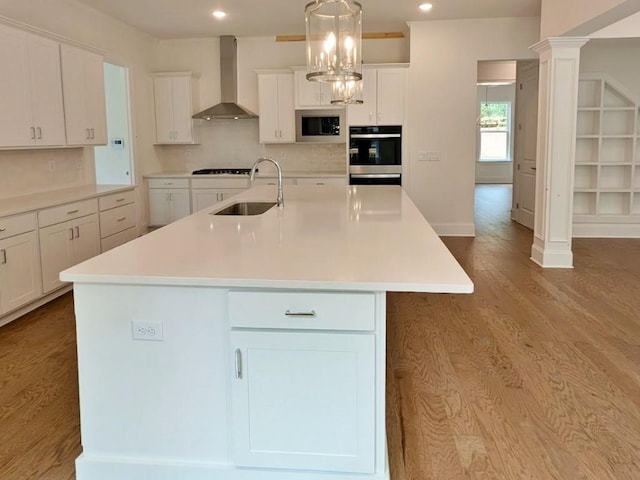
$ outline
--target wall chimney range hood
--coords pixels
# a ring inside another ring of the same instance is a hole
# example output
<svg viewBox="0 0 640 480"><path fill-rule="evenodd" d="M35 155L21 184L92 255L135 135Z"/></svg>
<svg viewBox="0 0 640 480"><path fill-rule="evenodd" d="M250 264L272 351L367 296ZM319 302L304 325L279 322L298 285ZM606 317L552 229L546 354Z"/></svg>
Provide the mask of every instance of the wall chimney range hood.
<svg viewBox="0 0 640 480"><path fill-rule="evenodd" d="M192 116L192 118L208 120L217 119L244 119L257 118L256 114L238 104L237 99L237 42L235 36L220 36L220 63L221 103L208 108Z"/></svg>

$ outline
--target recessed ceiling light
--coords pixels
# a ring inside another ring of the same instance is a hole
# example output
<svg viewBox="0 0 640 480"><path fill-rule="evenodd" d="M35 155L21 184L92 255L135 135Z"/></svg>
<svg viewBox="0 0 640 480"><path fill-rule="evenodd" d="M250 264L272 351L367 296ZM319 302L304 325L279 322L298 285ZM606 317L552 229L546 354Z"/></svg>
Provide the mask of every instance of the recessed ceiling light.
<svg viewBox="0 0 640 480"><path fill-rule="evenodd" d="M426 12L430 11L433 7L433 4L429 3L423 3L419 5L419 7L422 11Z"/></svg>
<svg viewBox="0 0 640 480"><path fill-rule="evenodd" d="M218 19L221 19L225 17L226 16L226 12L220 10L216 10L212 12L212 16Z"/></svg>

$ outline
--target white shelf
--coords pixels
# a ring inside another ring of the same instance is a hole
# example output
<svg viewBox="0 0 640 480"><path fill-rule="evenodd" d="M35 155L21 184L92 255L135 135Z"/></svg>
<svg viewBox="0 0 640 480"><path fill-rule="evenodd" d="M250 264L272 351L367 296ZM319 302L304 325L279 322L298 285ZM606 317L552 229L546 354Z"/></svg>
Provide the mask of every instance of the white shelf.
<svg viewBox="0 0 640 480"><path fill-rule="evenodd" d="M606 225L607 236L615 231L616 225L640 224L640 101L623 86L605 74L583 75L579 81L574 192L574 222L588 226Z"/></svg>

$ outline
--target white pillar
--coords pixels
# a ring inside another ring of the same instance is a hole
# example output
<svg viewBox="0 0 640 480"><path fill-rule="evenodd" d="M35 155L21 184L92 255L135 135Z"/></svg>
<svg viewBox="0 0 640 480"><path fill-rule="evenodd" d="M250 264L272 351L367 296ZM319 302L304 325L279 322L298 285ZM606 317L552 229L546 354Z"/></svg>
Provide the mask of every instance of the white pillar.
<svg viewBox="0 0 640 480"><path fill-rule="evenodd" d="M538 139L537 144L534 240L531 252L531 259L543 267L550 268L573 268L573 255L571 250L575 152L580 49L589 40L586 38L549 38L530 47L540 55L538 115Z"/></svg>

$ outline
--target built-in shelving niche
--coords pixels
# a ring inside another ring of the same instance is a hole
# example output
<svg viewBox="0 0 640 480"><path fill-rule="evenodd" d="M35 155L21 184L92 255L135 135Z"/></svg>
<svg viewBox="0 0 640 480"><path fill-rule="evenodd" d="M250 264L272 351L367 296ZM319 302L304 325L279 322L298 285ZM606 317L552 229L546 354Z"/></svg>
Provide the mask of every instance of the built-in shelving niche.
<svg viewBox="0 0 640 480"><path fill-rule="evenodd" d="M574 236L640 236L640 101L623 86L606 74L586 74L581 76L579 83L574 191Z"/></svg>

